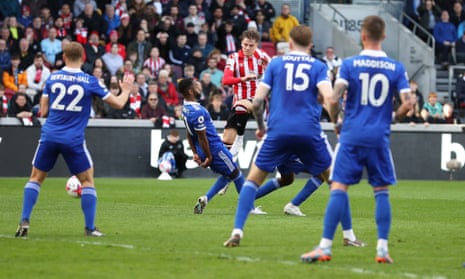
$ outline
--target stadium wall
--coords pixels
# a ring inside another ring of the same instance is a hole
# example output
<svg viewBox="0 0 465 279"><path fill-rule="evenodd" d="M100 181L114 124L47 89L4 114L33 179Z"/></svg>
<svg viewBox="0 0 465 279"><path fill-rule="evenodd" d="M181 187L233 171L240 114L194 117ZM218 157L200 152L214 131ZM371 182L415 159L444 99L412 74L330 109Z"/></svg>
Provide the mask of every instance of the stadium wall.
<svg viewBox="0 0 465 279"><path fill-rule="evenodd" d="M87 146L91 153L94 161L96 177L157 177L159 173L156 168L159 147L168 133L168 129L153 129L151 122L144 120L91 120L86 132ZM465 161L465 136L462 125L431 125L427 127L420 125L413 127L406 124L397 124L392 126L391 147L399 179L418 179L441 180L449 179L449 173L446 167L446 162L453 158L460 162L460 168L452 174L455 180L465 180L465 172L463 168ZM0 119L0 177L7 177L28 176L30 172L31 162L40 134L40 127L21 127L15 118L9 119ZM239 155L238 163L241 169L246 173L256 153L255 123L251 121L245 135L244 149ZM210 170L200 168L190 159L187 164L188 169L185 173L185 177L216 177ZM70 176L63 160L60 158L50 176L61 177ZM327 134L330 142L334 147L336 140L331 124L323 123L323 127ZM176 126L181 136L185 138L185 131L182 121L177 121ZM186 153L191 157L192 154L185 139L184 144ZM220 132L223 126L223 122L217 122L216 125Z"/></svg>

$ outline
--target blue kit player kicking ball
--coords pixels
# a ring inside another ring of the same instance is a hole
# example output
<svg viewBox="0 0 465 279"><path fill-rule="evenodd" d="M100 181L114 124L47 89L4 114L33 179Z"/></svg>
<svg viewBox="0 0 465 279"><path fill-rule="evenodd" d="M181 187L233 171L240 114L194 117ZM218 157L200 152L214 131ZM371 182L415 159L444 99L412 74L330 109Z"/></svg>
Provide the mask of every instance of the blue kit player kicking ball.
<svg viewBox="0 0 465 279"><path fill-rule="evenodd" d="M313 250L300 256L303 262L327 261L331 259L331 248L335 231L348 202L348 186L359 183L364 168L366 169L369 183L373 189L375 200L375 217L377 228L377 253L374 261L381 263L392 263L393 261L388 252L388 239L391 223L391 208L389 198L389 186L396 183L395 171L390 148L390 128L392 120L392 100L395 93L400 92L402 103L395 113L395 119L400 119L405 115L411 106L410 88L405 70L402 64L388 57L381 47L383 41L385 37L385 23L379 16L369 16L364 19L361 28L361 39L363 50L360 55L344 59L339 71L339 76L336 81L334 91L340 97L347 89L347 98L344 117L338 145L336 146L334 159L330 177L331 182L331 191L325 214L322 238L319 245Z"/></svg>
<svg viewBox="0 0 465 279"><path fill-rule="evenodd" d="M327 106L332 119L336 118L337 101L334 97L331 84L328 78L326 65L308 54L312 44L312 32L309 27L301 25L293 28L290 32L289 46L291 51L287 54L272 59L265 72L263 79L259 85L253 103L254 115L257 122L256 138L261 139L267 133L262 146L250 170L246 181L241 190L236 213L234 225L230 238L223 245L227 247L235 247L240 245L246 220L256 196L257 189L264 181L269 173L274 171L276 167L285 164L294 156L301 161L310 173L316 174L327 179L331 162L331 156L320 123L321 106L318 100L319 93L323 96L324 102ZM266 130L263 114L264 104L272 88L269 109L269 116Z"/></svg>
<svg viewBox="0 0 465 279"><path fill-rule="evenodd" d="M96 96L102 99L111 106L119 109L123 107L127 101L134 79L133 75L126 75L120 83L122 93L118 96L112 95L96 78L81 71L83 48L80 43L72 42L63 46L63 58L66 65L62 70L52 73L46 82L40 102L40 109L42 116L47 118L42 128L40 140L33 159L33 165L30 177L24 188L23 208L20 223L15 235L17 237L27 237L29 229L30 217L43 183L48 173L54 166L59 155L62 155L71 173L77 176L82 186L81 206L85 221L84 235L99 237L104 235L96 227L94 223L96 213L97 195L94 185L94 174L93 163L85 143L85 131L91 111L92 96Z"/></svg>
<svg viewBox="0 0 465 279"><path fill-rule="evenodd" d="M187 138L193 154L193 158L202 168L210 167L211 170L221 175L207 193L199 198L197 203L194 208L194 214L202 214L205 207L210 200L215 196L218 191L226 186L229 182L234 181L238 194L244 182L244 178L238 167L233 161L232 155L224 145L215 128L208 111L197 100L201 93L201 83L191 78L186 78L181 81L178 86L179 90L184 97L183 116L187 132Z"/></svg>

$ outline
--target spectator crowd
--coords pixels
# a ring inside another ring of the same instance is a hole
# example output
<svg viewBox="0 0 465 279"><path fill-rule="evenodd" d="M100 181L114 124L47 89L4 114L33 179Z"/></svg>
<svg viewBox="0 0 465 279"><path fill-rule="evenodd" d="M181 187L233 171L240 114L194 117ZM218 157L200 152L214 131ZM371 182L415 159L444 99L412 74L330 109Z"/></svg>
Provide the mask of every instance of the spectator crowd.
<svg viewBox="0 0 465 279"><path fill-rule="evenodd" d="M2 19L0 27L0 96L2 100L1 116L20 117L22 111L28 111L28 115L40 116L39 104L42 88L50 73L64 66L62 51L64 45L73 40L81 43L85 52L82 70L97 77L114 94L119 95L118 80L126 73L133 73L136 79L128 102L123 110L113 110L95 98L91 118L105 118L151 119L155 126L164 126L172 119L181 119L182 97L177 88L178 81L185 77L192 77L202 82L203 90L199 102L209 109L214 119L225 120L233 94L230 87L222 85L223 73L228 55L240 50L240 36L246 29L254 29L260 33L261 43L272 45L271 55L276 54L276 44L286 42L288 38L288 30L300 22L292 15L289 4L282 4L280 15L276 13L275 7L266 0L157 0L153 1L139 0L73 0L37 1L21 0L0 4ZM18 107L17 102L26 103Z"/></svg>
<svg viewBox="0 0 465 279"><path fill-rule="evenodd" d="M42 88L50 73L64 66L62 51L63 46L73 40L81 43L85 52L82 70L99 78L112 94L119 95L118 80L126 73L133 73L136 77L129 101L122 110L114 110L95 97L91 118L136 119L150 119L156 127L169 127L173 120L181 119L182 97L177 88L179 80L188 76L197 79L202 83L202 92L199 102L207 108L214 120L226 120L231 107L233 95L231 87L223 84L223 71L229 55L240 50L240 37L243 31L251 28L260 34L260 47L271 56L285 54L290 29L299 24L299 19L292 15L291 7L284 3L277 9L267 0L157 0L153 1L141 0L65 0L43 1L22 0L0 3L1 18L0 33L0 98L2 102L0 116L19 117L41 116L39 105ZM421 0L406 0L405 12L416 22L433 35L436 41L436 61L446 66L450 63L465 63L465 13L462 0L445 1ZM419 101L407 122L412 123L424 122L443 123L437 118L425 113L432 108L418 96ZM343 58L337 57L334 48L329 46L321 59L327 64L329 77L334 81ZM323 110L322 121L328 121L328 117ZM406 20L405 25L411 27L412 23Z"/></svg>

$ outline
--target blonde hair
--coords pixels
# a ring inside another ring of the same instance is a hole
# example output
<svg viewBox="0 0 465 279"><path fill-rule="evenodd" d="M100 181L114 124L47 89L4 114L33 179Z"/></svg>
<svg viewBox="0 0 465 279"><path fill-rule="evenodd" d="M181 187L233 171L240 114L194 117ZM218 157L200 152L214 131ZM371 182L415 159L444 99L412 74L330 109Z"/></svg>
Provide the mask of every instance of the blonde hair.
<svg viewBox="0 0 465 279"><path fill-rule="evenodd" d="M77 42L72 42L65 44L63 47L63 53L66 57L68 59L71 61L75 62L83 60L82 59L84 50L81 44Z"/></svg>

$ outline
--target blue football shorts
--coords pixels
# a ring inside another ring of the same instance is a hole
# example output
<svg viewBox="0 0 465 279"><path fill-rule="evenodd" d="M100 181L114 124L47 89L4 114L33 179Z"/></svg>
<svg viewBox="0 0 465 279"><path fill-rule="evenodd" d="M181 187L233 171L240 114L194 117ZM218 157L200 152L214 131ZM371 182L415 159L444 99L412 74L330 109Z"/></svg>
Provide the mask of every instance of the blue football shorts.
<svg viewBox="0 0 465 279"><path fill-rule="evenodd" d="M367 147L344 144L337 144L335 151L335 155L333 164L331 168L330 180L342 183L348 185L353 185L359 183L362 177L364 168L366 169L368 177L369 184L373 186L384 186L396 184L396 178L394 165L391 152L389 147Z"/></svg>
<svg viewBox="0 0 465 279"><path fill-rule="evenodd" d="M93 166L93 162L89 152L87 149L85 142L78 144L67 144L45 141L39 141L32 163L35 168L48 173L54 166L59 155L61 154L66 163L71 174L78 174L89 169Z"/></svg>
<svg viewBox="0 0 465 279"><path fill-rule="evenodd" d="M211 149L212 155L212 161L209 167L214 172L225 176L229 176L237 167L238 166L234 163L232 155L226 147L224 147L216 151L212 150ZM205 160L205 156L202 151L203 150L198 150L198 154L201 160Z"/></svg>
<svg viewBox="0 0 465 279"><path fill-rule="evenodd" d="M262 170L268 172L272 172L278 165L284 173L305 171L315 175L318 175L328 169L331 163L332 152L331 147L328 142L325 135L323 133L319 135L285 136L267 136L264 140L263 145L260 150L255 161L256 166ZM297 158L302 165L299 165L299 161L293 162Z"/></svg>

